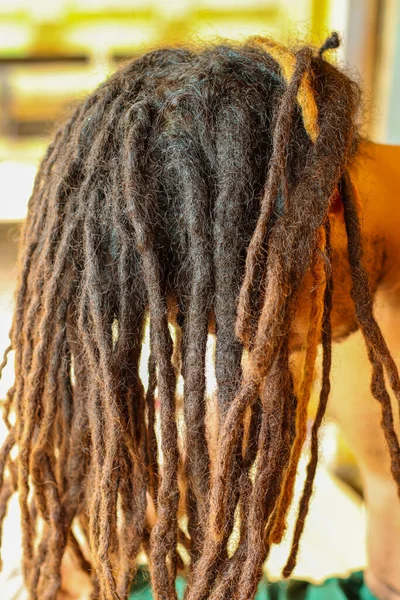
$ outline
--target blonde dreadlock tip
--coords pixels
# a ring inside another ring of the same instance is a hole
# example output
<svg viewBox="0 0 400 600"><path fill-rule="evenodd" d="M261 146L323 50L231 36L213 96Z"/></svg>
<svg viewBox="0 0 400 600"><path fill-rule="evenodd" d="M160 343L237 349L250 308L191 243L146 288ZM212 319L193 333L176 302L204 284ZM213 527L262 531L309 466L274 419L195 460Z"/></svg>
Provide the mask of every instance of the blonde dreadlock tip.
<svg viewBox="0 0 400 600"><path fill-rule="evenodd" d="M310 80L309 74L305 73L298 92L297 100L302 112L303 122L306 132L313 144L315 144L319 135L318 110ZM278 43L267 38L255 37L254 40L256 44L261 46L279 64L284 78L288 85L294 73L296 65L296 56L294 52Z"/></svg>
<svg viewBox="0 0 400 600"><path fill-rule="evenodd" d="M286 523L281 522L274 527L269 537L269 541L271 544L275 544L277 545L281 543L286 529Z"/></svg>

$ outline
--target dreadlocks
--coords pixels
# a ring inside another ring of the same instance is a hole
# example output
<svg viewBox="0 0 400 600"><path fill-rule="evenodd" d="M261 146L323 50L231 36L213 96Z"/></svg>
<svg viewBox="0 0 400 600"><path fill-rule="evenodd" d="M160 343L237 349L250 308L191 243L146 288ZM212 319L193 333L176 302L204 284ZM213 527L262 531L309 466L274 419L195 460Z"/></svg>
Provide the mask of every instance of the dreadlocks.
<svg viewBox="0 0 400 600"><path fill-rule="evenodd" d="M383 426L391 454L393 476L400 487L400 450L384 376L400 400L400 384L397 370L373 316L371 294L363 260L357 196L347 170L357 150L356 114L360 98L357 86L323 58L324 51L338 45L333 35L316 54L307 46L292 51L264 38L255 38L240 46L224 45L198 51L180 49L152 51L120 70L82 103L55 136L37 174L23 236L20 272L10 349L15 350L15 382L6 399L4 417L9 433L0 453L0 520L4 517L9 496L18 492L22 521L24 578L32 599L55 600L61 581L60 569L65 550L72 551L93 580L93 599L127 598L141 552L147 556L155 598L176 600L175 581L178 570L187 568L186 600L250 600L255 594L262 567L272 545L283 537L298 463L306 435L307 412L318 347L322 342L322 381L319 405L311 436L311 456L292 547L283 575L291 574L312 490L318 455L318 434L329 394L332 290L330 218L331 198L339 196L344 209L352 290L358 324L365 338L373 372L372 391L382 406ZM289 337L305 275L311 276L310 314L302 381L297 389L291 373ZM209 331L215 332L216 405L218 418L216 456L211 456L206 395L206 356ZM149 331L148 380L139 374L147 323ZM176 392L183 378L182 404Z"/></svg>

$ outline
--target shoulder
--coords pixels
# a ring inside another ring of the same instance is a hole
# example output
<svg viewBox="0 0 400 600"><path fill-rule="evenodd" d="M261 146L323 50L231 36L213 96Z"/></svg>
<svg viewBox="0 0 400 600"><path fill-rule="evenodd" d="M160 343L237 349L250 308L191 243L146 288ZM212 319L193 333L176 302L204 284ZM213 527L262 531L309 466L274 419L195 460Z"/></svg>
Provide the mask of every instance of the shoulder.
<svg viewBox="0 0 400 600"><path fill-rule="evenodd" d="M384 264L379 283L379 288L386 300L400 305L400 146L377 144L370 142L363 142L360 146L360 150L351 168L352 177L358 189L362 205L362 212L361 219L368 253L368 240L380 240L382 244L384 253Z"/></svg>

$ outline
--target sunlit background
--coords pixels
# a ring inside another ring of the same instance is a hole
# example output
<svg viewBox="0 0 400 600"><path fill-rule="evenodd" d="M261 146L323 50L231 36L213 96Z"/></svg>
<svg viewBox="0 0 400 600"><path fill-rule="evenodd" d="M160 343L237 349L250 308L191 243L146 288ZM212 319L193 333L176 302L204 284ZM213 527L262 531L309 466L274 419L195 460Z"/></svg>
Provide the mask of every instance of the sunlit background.
<svg viewBox="0 0 400 600"><path fill-rule="evenodd" d="M35 0L0 0L0 347L6 347L12 309L12 293L15 283L16 246L21 222L24 218L35 172L55 125L70 109L123 61L154 47L214 40L218 37L240 39L253 34L267 35L284 42L299 38L320 45L332 29L336 29L344 40L338 55L339 63L363 84L365 91L363 126L365 133L376 140L400 144L400 0ZM323 453L330 470L320 472L308 533L311 548L300 555L298 575L320 578L364 565L362 500L330 474L334 471L357 488L357 474L350 456L333 425L325 428ZM6 547L11 557L20 555L17 528L11 518L5 530ZM325 511L331 504L331 522L342 523L343 532L322 529L318 501ZM316 550L328 537L333 539L329 561L324 561ZM0 384L0 399L4 397L13 377L9 368ZM0 581L1 597L10 600L11 596ZM276 562L282 564L283 554Z"/></svg>
<svg viewBox="0 0 400 600"><path fill-rule="evenodd" d="M365 90L364 127L374 140L400 142L400 40L396 34L400 28L400 0L108 0L0 0L0 180L3 193L0 204L0 222L23 219L35 170L55 123L62 117L75 101L92 89L123 60L155 47L211 40L221 37L238 39L253 34L266 34L284 42L299 37L319 45L333 28L342 35L343 44L338 54L340 62L355 76L363 81Z"/></svg>

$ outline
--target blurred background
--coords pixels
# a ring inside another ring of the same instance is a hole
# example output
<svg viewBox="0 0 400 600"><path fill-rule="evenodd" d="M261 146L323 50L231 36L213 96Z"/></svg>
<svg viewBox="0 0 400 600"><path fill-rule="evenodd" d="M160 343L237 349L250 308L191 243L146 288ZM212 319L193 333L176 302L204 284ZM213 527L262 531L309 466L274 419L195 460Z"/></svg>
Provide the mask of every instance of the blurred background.
<svg viewBox="0 0 400 600"><path fill-rule="evenodd" d="M365 95L363 124L365 133L376 141L400 144L400 0L35 0L0 0L0 349L7 347L7 335L11 320L13 292L15 281L17 246L21 222L24 218L36 169L57 121L63 118L76 102L86 95L123 61L154 47L200 42L219 38L241 39L254 34L267 35L285 43L298 38L320 45L333 28L341 35L343 42L337 55L339 63L364 85ZM350 453L332 424L325 428L323 450L325 462L339 478L334 479L320 472L317 495L325 510L328 503L337 514L347 515L341 522L348 535L340 547L333 544L327 564L315 554L302 556L297 575L320 577L364 565L362 504L357 492L359 486L356 469ZM314 520L314 547L320 546L326 536L334 536L334 532L321 529L318 508L311 518L310 531ZM12 382L11 367L0 382L0 400ZM13 538L15 553L20 553L13 525L4 539ZM343 480L352 485L343 492ZM334 518L335 512L331 512L331 524L341 520Z"/></svg>
<svg viewBox="0 0 400 600"><path fill-rule="evenodd" d="M333 28L342 35L343 43L338 59L357 78L363 81L365 92L365 130L374 140L400 142L400 35L400 0L35 0L0 0L0 189L7 190L0 203L0 222L23 219L35 170L55 124L75 101L83 97L122 61L154 47L204 41L221 37L239 39L254 34L265 34L284 42L299 37L319 45Z"/></svg>

